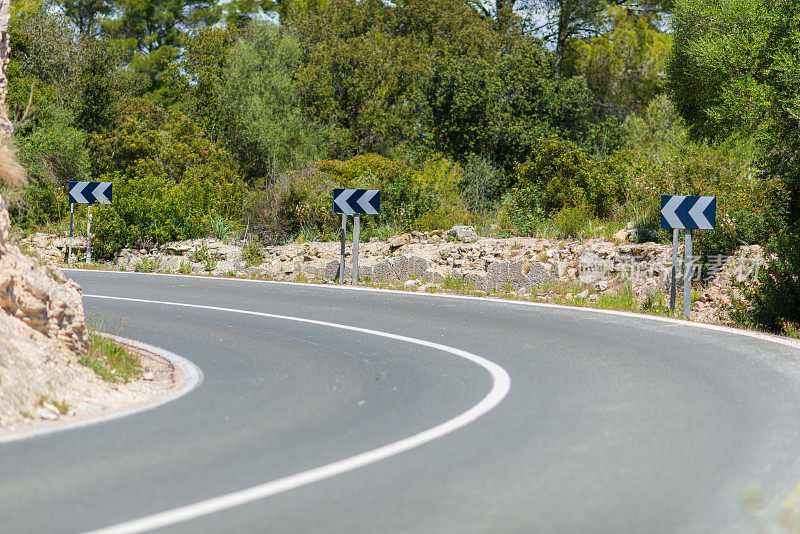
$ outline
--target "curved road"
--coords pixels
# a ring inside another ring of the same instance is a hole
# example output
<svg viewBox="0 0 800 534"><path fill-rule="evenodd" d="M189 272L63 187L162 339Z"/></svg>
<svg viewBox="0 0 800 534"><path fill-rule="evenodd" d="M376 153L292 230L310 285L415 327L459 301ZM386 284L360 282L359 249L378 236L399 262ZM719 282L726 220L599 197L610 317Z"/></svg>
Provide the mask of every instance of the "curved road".
<svg viewBox="0 0 800 534"><path fill-rule="evenodd" d="M69 271L83 287L85 311L99 316L106 331L165 348L191 360L205 373L203 385L178 400L149 411L96 425L0 445L0 533L79 532L112 526L259 486L407 439L459 417L496 394L487 412L468 424L382 460L205 515L170 520L167 532L436 532L751 532L778 524L782 504L800 479L800 350L747 336L646 318L517 303L305 285L170 276ZM504 399L498 390L499 375L457 353L462 351L487 360L510 376L510 389ZM427 344L324 325L313 321L346 325L422 340ZM431 343L454 348L449 353Z"/></svg>

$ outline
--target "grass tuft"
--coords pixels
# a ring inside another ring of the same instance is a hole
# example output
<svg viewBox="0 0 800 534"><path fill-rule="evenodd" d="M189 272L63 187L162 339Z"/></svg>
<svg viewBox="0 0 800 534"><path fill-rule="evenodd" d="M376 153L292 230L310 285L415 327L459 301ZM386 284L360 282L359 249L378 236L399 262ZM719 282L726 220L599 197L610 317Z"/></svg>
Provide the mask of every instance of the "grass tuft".
<svg viewBox="0 0 800 534"><path fill-rule="evenodd" d="M80 359L80 363L94 370L96 374L106 381L127 383L136 378L141 377L142 369L139 356L117 343L91 332L89 348L85 356Z"/></svg>

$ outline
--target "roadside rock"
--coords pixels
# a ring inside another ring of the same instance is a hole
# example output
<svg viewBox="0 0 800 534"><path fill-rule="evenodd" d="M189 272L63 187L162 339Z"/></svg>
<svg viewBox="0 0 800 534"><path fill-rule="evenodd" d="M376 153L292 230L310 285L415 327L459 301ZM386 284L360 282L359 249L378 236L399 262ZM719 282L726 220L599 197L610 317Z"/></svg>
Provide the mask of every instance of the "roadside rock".
<svg viewBox="0 0 800 534"><path fill-rule="evenodd" d="M478 237L474 227L470 226L453 226L447 233L448 236L454 238L459 241L472 243L477 241Z"/></svg>
<svg viewBox="0 0 800 534"><path fill-rule="evenodd" d="M85 351L88 341L79 286L72 281L68 281L62 272L56 268L42 266L33 258L22 253L18 246L9 243L10 220L5 202L0 196L0 308L9 315L19 319L32 328L48 337L61 342L69 349L81 353Z"/></svg>

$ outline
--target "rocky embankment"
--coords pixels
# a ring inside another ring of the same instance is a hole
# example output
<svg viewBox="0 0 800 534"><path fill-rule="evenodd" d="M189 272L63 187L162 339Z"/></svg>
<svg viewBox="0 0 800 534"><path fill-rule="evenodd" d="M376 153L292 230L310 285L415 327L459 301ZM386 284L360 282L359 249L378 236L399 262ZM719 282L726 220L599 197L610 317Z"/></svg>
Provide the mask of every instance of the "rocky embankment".
<svg viewBox="0 0 800 534"><path fill-rule="evenodd" d="M0 196L0 435L44 424L49 425L102 414L164 393L172 387L171 377L160 374L159 379L127 384L113 384L102 380L89 368L78 362L86 351L89 337L85 321L80 288L54 265L44 266L9 241L10 223L5 201ZM153 359L149 367L160 370L164 363Z"/></svg>
<svg viewBox="0 0 800 534"><path fill-rule="evenodd" d="M518 237L503 239L479 237L471 227L456 227L448 231L412 232L382 241L375 239L359 245L359 283L426 291L452 290L467 293L523 297L545 302L590 303L630 287L640 302L655 302L668 292L671 269L671 246L653 243L634 243L629 241L630 230L622 230L611 239L598 238L581 241L569 241ZM124 249L105 267L130 271L236 276L277 280L334 283L339 269L339 242L307 242L260 248L239 243L208 239L170 243L148 249ZM693 288L700 298L693 304L693 319L709 322L727 322L727 309L736 293L733 283L754 276L761 261L760 247L745 247L732 257L712 258L704 270L696 269ZM25 240L26 245L51 262L64 262L67 239L36 233ZM352 271L351 244L347 246L345 280L349 282Z"/></svg>

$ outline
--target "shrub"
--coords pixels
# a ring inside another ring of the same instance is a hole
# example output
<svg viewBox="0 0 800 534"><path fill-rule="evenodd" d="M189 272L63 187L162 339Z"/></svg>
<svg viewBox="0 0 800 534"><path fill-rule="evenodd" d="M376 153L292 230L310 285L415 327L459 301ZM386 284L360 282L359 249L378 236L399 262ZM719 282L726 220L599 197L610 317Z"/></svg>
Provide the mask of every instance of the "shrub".
<svg viewBox="0 0 800 534"><path fill-rule="evenodd" d="M607 216L617 203L624 199L622 183L611 164L592 161L585 152L570 142L553 137L541 139L535 157L517 166L514 186L504 198L499 216L503 221L507 221L512 227L528 234L532 223L551 216L566 208L585 207L589 215Z"/></svg>
<svg viewBox="0 0 800 534"><path fill-rule="evenodd" d="M584 204L577 206L569 206L564 208L553 218L553 222L562 237L578 238L586 227L591 217L589 211Z"/></svg>
<svg viewBox="0 0 800 534"><path fill-rule="evenodd" d="M627 126L627 146L609 159L609 163L623 176L626 184L625 193L626 215L635 221L640 240L663 240L669 238L669 232L660 229L660 194L717 195L717 230L695 232L698 253L704 256L729 253L742 245L766 242L769 234L771 205L781 194L776 181L760 178L755 162L758 154L752 141L733 138L715 143L695 142L690 139L684 123L676 114L673 106L666 98L660 97L653 101L642 116L631 116Z"/></svg>
<svg viewBox="0 0 800 534"><path fill-rule="evenodd" d="M203 237L215 221L241 218L245 187L236 172L234 164L228 154L206 139L194 124L181 114L164 110L142 99L121 104L123 110L114 130L108 133L91 135L89 141L94 156L93 165L101 181L112 181L114 189L114 204L101 206L97 211L94 225L99 254L106 257L126 246Z"/></svg>
<svg viewBox="0 0 800 534"><path fill-rule="evenodd" d="M796 231L792 232L784 231L774 237L765 249L765 255L768 259L766 266L759 272L757 284L744 289L751 307L738 315L744 316L745 322L752 323L773 332L783 332L789 326L800 323L800 271L800 232Z"/></svg>
<svg viewBox="0 0 800 534"><path fill-rule="evenodd" d="M143 258L134 265L134 272L143 272L147 273L156 271L160 266L160 261L156 258Z"/></svg>
<svg viewBox="0 0 800 534"><path fill-rule="evenodd" d="M27 172L28 184L20 201L12 205L11 214L13 221L28 229L32 229L63 217L69 212L67 196L67 183L71 180L83 180L87 178L88 166L88 154L83 145L84 141L84 133L61 122L57 122L34 129L29 135L18 138L19 160Z"/></svg>
<svg viewBox="0 0 800 534"><path fill-rule="evenodd" d="M500 197L504 189L508 186L505 174L489 161L473 154L469 154L463 167L463 177L458 184L459 194L470 211L488 211Z"/></svg>
<svg viewBox="0 0 800 534"><path fill-rule="evenodd" d="M267 242L281 242L298 233L330 233L339 227L339 216L332 213L332 190L337 187L348 188L381 189L381 215L361 218L361 228L366 238L381 227L389 225L401 231L419 227L429 229L448 228L454 224L465 222L468 214L458 195L457 184L462 178L460 166L441 156L433 156L416 166L369 153L343 161L329 160L318 162L313 168L283 174L271 187L256 198L250 213L256 229Z"/></svg>
<svg viewBox="0 0 800 534"><path fill-rule="evenodd" d="M243 255L246 261L246 265L250 267L261 264L264 260L263 253L263 249L260 243L256 240L250 240L244 248Z"/></svg>

